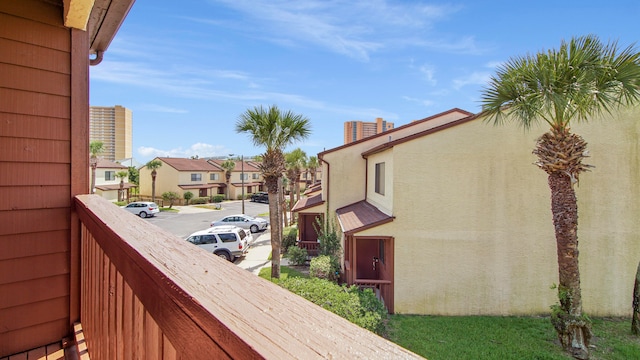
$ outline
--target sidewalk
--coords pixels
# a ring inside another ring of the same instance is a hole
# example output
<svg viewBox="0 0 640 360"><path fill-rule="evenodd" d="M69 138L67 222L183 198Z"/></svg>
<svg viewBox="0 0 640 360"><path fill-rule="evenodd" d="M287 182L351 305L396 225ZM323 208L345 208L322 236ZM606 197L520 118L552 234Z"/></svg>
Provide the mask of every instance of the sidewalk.
<svg viewBox="0 0 640 360"><path fill-rule="evenodd" d="M216 211L217 210L207 209L191 205L189 206L173 206L172 208L177 210L182 214L188 214L199 213Z"/></svg>
<svg viewBox="0 0 640 360"><path fill-rule="evenodd" d="M271 267L271 260L269 260L271 251L270 229L269 229L261 233L257 233L253 234L254 238L254 241L244 258L239 259L235 262L237 266L249 271L257 275L258 275L261 269L265 267ZM281 265L287 265L288 263L287 259L281 258Z"/></svg>

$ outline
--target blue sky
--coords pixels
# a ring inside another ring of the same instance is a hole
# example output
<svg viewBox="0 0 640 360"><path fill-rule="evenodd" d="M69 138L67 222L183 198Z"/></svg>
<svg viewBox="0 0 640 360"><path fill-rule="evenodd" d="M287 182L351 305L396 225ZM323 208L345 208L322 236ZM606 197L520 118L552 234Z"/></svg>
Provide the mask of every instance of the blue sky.
<svg viewBox="0 0 640 360"><path fill-rule="evenodd" d="M254 147L248 134L234 132L236 120L248 108L273 105L310 118L311 132L309 138L286 149L301 148L310 156L343 144L343 123L351 120L374 121L378 116L399 126L455 107L478 113L480 93L496 66L512 57L558 47L562 39L595 33L603 41L615 40L624 48L639 40L640 1L471 1L449 2L378 0L300 0L296 1L214 0L137 0L100 64L90 68L90 104L100 106L122 105L133 111L133 157L143 164L157 156L186 157L225 156L232 153L250 156L264 153L264 148Z"/></svg>

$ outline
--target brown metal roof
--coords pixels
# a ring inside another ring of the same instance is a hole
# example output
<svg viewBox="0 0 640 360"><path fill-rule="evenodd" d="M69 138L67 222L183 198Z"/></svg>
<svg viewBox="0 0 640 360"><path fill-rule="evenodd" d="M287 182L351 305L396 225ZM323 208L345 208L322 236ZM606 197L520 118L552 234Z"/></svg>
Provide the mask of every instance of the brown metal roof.
<svg viewBox="0 0 640 360"><path fill-rule="evenodd" d="M103 191L114 190L119 190L121 185L117 184L111 184L109 185L96 185L95 188ZM127 189L136 187L136 185L134 184L128 183L124 183L123 188L123 189Z"/></svg>
<svg viewBox="0 0 640 360"><path fill-rule="evenodd" d="M223 170L210 163L204 159L173 158L165 157L158 157L158 159L179 171L212 171L219 172Z"/></svg>
<svg viewBox="0 0 640 360"><path fill-rule="evenodd" d="M220 183L216 183L212 184L200 184L190 185L192 184L186 185L177 185L182 189L206 189L213 188L224 187L227 185Z"/></svg>
<svg viewBox="0 0 640 360"><path fill-rule="evenodd" d="M369 203L363 200L343 207L336 210L339 222L345 234L350 234L383 224L388 222L393 221L394 217L384 213Z"/></svg>
<svg viewBox="0 0 640 360"><path fill-rule="evenodd" d="M295 205L292 210L294 212L300 211L315 206L325 203L322 199L321 193L319 193L312 196L301 198Z"/></svg>
<svg viewBox="0 0 640 360"><path fill-rule="evenodd" d="M233 171L241 172L244 169L244 171L247 172L259 172L260 170L258 167L258 163L246 161L244 161L244 168L243 167L242 161L237 161L233 160L235 164ZM224 160L210 159L209 162L217 166L219 166L222 170L222 168L221 164L227 160Z"/></svg>
<svg viewBox="0 0 640 360"><path fill-rule="evenodd" d="M231 184L236 187L241 187L244 185L245 187L252 186L259 186L264 184L261 182L245 182L244 184L240 182L231 183Z"/></svg>
<svg viewBox="0 0 640 360"><path fill-rule="evenodd" d="M124 169L128 169L127 167L119 163L118 163L103 159L98 159L97 162L97 168L105 168Z"/></svg>
<svg viewBox="0 0 640 360"><path fill-rule="evenodd" d="M323 190L322 189L321 182L318 182L310 186L306 189L304 193L305 195L308 194Z"/></svg>

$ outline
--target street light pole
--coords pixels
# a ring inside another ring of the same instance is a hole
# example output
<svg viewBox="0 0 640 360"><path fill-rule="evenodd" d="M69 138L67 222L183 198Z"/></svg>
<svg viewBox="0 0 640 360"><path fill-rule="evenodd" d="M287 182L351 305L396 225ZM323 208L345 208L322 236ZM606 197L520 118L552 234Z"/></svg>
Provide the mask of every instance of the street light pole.
<svg viewBox="0 0 640 360"><path fill-rule="evenodd" d="M245 200L244 181L244 164L243 155L241 155L241 172L242 190L242 214L245 214Z"/></svg>

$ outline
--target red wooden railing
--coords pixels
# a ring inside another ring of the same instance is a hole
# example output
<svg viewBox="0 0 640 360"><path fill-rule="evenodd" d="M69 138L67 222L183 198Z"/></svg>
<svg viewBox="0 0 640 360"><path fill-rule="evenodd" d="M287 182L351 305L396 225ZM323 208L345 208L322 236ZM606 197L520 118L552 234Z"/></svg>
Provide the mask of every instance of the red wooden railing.
<svg viewBox="0 0 640 360"><path fill-rule="evenodd" d="M277 286L204 251L124 211L96 195L83 195L76 198L75 205L81 224L81 322L87 351L92 360L109 359L306 359L323 358L346 359L412 359L420 357L309 302Z"/></svg>
<svg viewBox="0 0 640 360"><path fill-rule="evenodd" d="M297 243L300 248L307 250L307 255L313 257L318 256L319 252L319 243L316 241L298 241Z"/></svg>

